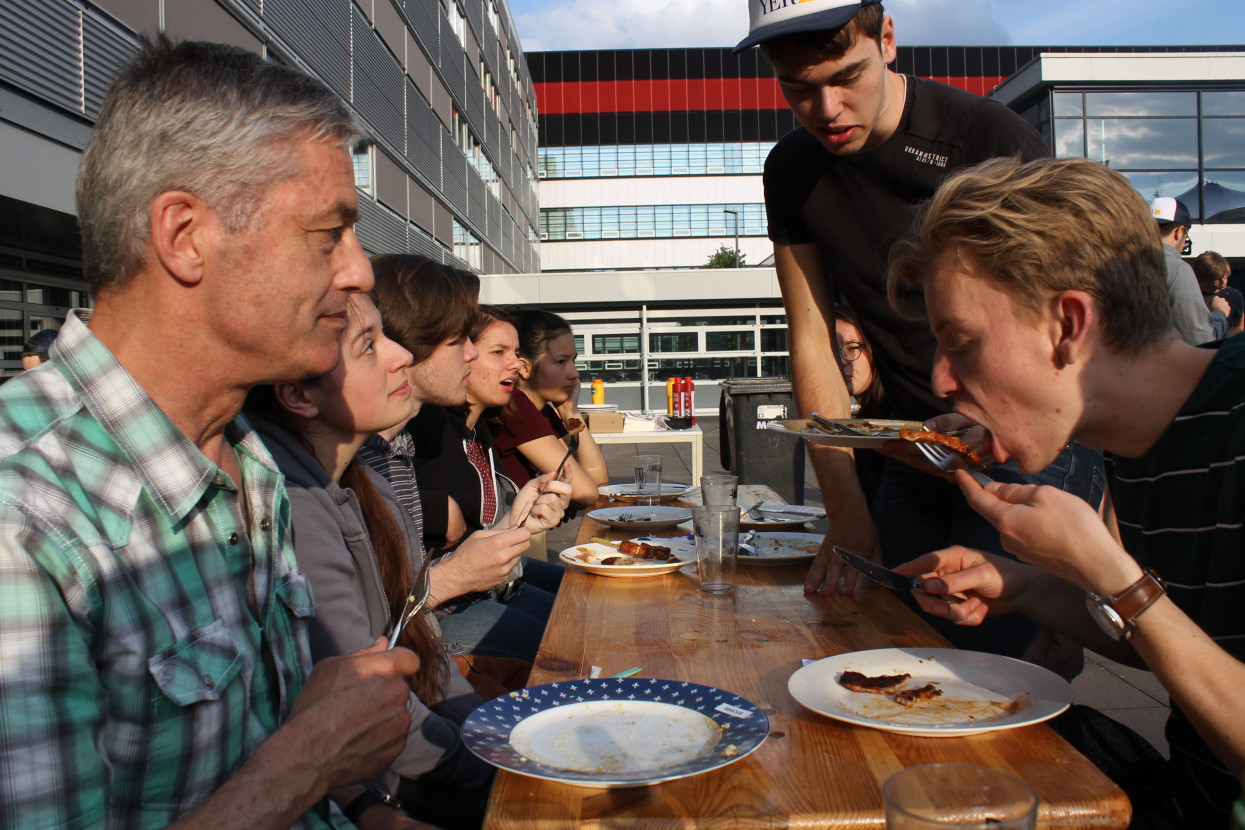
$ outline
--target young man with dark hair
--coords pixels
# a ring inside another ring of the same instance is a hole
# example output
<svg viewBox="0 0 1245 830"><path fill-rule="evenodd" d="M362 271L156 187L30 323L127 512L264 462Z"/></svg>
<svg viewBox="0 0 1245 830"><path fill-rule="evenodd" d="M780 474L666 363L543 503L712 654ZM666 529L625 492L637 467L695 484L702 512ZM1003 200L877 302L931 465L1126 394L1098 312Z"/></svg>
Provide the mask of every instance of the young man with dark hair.
<svg viewBox="0 0 1245 830"><path fill-rule="evenodd" d="M834 329L835 303L850 305L874 351L875 364L896 417L925 418L947 411L948 405L929 389L934 348L919 295L902 296L893 308L883 285L891 245L908 229L915 209L955 169L999 156L1044 157L1049 152L1035 130L1001 104L931 81L900 75L887 67L897 55L894 23L876 0L809 0L801 3L750 3L751 32L736 50L759 44L775 69L780 87L802 127L785 136L770 154L765 169L766 203L777 271L787 313L794 390L800 411L849 418L850 399L836 364ZM966 506L961 495L948 482L891 459L885 467L871 517L859 487L850 450L813 446L810 453L830 517L830 532L807 577L804 590L830 593L855 587L855 573L843 571L830 546L835 543L876 560L900 561L960 539L998 548L997 535ZM1101 458L1083 451L1066 455L1046 476L1097 501ZM969 639L949 630L964 645L1022 656L1037 631L1025 621L1012 620L1021 630Z"/></svg>
<svg viewBox="0 0 1245 830"><path fill-rule="evenodd" d="M894 265L890 278L907 289L923 290L937 346L933 390L955 398L955 411L986 429L986 446L1000 459L1010 458L1024 471L1040 470L1072 439L1108 452L1114 519L1106 521L1081 501L1049 487L993 483L983 488L962 472L956 480L971 505L995 525L1018 562L960 546L931 553L898 567L936 594L957 593L964 601L952 604L935 597L916 598L928 611L969 627L996 613L1020 612L1113 659L1150 668L1172 697L1166 730L1171 760L1156 759L1133 790L1135 827L1227 827L1245 766L1245 615L1245 337L1233 337L1214 351L1185 344L1172 326L1163 253L1143 200L1124 177L1093 161L1041 160L1022 165L1000 158L959 174L944 183Z"/></svg>

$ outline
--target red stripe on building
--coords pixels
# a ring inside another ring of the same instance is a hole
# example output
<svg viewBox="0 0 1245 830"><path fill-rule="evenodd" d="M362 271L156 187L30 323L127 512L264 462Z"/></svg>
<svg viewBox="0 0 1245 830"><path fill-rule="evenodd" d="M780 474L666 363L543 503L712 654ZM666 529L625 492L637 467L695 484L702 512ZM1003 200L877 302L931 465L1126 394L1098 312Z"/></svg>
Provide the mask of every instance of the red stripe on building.
<svg viewBox="0 0 1245 830"><path fill-rule="evenodd" d="M543 82L535 84L539 113L543 115L672 111L705 111L787 109L776 79L769 78L728 78L724 79L676 79L615 81ZM1006 76L987 77L938 77L934 80L983 96L1004 80Z"/></svg>

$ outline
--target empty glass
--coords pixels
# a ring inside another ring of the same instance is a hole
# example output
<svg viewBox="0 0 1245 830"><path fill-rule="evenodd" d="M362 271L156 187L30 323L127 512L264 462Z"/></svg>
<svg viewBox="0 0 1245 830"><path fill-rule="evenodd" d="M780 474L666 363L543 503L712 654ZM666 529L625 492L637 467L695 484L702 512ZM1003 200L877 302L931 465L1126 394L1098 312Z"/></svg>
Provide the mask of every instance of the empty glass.
<svg viewBox="0 0 1245 830"><path fill-rule="evenodd" d="M888 830L946 830L951 827L966 830L1035 830L1038 802L1037 793L1022 780L990 768L959 764L931 764L907 768L891 775L882 786Z"/></svg>
<svg viewBox="0 0 1245 830"><path fill-rule="evenodd" d="M726 474L710 474L702 476L701 481L702 503L706 506L735 506L737 502L738 476Z"/></svg>
<svg viewBox="0 0 1245 830"><path fill-rule="evenodd" d="M692 508L696 550L701 592L713 594L724 594L735 591L734 579L741 508L737 506L700 506Z"/></svg>
<svg viewBox="0 0 1245 830"><path fill-rule="evenodd" d="M661 497L662 465L662 457L658 455L638 455L633 457L633 466L635 481L636 505L656 505L660 503Z"/></svg>

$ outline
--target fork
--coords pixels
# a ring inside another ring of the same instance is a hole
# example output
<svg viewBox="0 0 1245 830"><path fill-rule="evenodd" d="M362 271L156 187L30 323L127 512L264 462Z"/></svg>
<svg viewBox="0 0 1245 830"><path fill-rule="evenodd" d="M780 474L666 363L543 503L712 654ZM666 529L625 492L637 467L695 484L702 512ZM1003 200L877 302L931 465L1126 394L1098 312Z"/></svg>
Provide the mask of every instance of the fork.
<svg viewBox="0 0 1245 830"><path fill-rule="evenodd" d="M430 552L425 552L425 559L406 601L404 608L397 624L392 631L389 641L388 648L393 649L401 632L422 609L426 603L430 592L429 566L433 558Z"/></svg>
<svg viewBox="0 0 1245 830"><path fill-rule="evenodd" d="M552 480L558 480L566 464L574 453L578 450L580 443L579 433L569 435L567 443L567 451L557 468L553 476ZM523 518L518 524L520 527L524 525L530 516L536 502L535 498Z"/></svg>
<svg viewBox="0 0 1245 830"><path fill-rule="evenodd" d="M957 469L963 469L971 475L977 483L984 487L990 483L992 479L967 465L962 457L949 452L944 448L938 445L921 442L917 442L916 447L930 462L943 471L951 472Z"/></svg>

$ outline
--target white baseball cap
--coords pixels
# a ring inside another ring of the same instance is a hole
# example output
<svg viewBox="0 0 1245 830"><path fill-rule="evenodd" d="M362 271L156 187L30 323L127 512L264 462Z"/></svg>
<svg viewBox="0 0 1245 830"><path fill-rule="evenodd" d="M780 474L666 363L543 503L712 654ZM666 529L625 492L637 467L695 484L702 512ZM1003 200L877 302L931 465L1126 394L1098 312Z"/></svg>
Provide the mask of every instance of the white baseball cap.
<svg viewBox="0 0 1245 830"><path fill-rule="evenodd" d="M1157 197L1150 204L1150 209L1153 217L1159 225L1175 223L1188 227L1192 225L1189 210L1182 201L1173 197Z"/></svg>
<svg viewBox="0 0 1245 830"><path fill-rule="evenodd" d="M849 3L842 0L749 0L750 28L749 35L735 47L734 52L739 52L763 41L785 35L807 31L837 29L846 24L864 6L880 3L882 0L853 0Z"/></svg>

